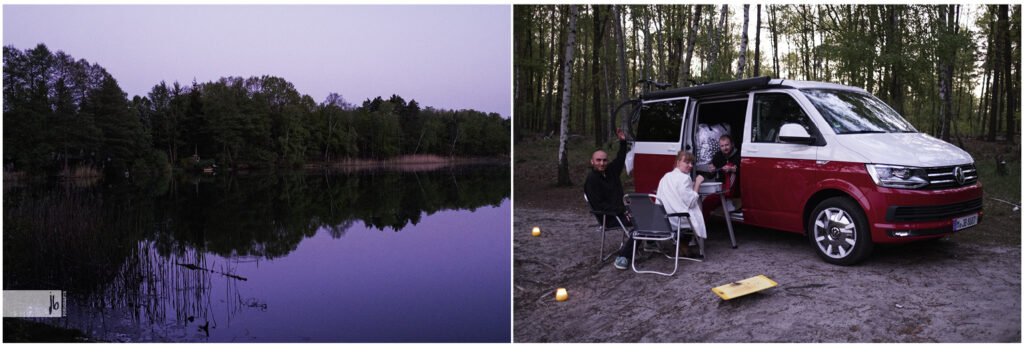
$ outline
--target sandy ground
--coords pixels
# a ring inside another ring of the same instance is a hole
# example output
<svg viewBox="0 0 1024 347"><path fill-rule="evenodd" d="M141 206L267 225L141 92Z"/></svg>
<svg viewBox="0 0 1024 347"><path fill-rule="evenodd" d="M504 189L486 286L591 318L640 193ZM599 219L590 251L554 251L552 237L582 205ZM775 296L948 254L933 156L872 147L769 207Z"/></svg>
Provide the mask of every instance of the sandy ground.
<svg viewBox="0 0 1024 347"><path fill-rule="evenodd" d="M941 240L890 247L877 247L871 257L855 267L834 266L821 261L802 235L762 228L735 226L739 248L731 249L723 220L709 221L708 259L702 263L681 261L679 271L671 277L616 270L609 261L597 263L600 240L595 220L586 212L581 196L577 204L551 206L517 201L514 216L514 342L983 342L1021 342L1021 247ZM778 283L777 287L728 301L721 300L710 288L757 275L765 275ZM644 260L640 265L671 270L670 260L660 256ZM569 300L558 303L553 296L557 287L567 287ZM617 246L621 234L609 233L608 252ZM531 226L541 226L543 235L536 237L530 235Z"/></svg>

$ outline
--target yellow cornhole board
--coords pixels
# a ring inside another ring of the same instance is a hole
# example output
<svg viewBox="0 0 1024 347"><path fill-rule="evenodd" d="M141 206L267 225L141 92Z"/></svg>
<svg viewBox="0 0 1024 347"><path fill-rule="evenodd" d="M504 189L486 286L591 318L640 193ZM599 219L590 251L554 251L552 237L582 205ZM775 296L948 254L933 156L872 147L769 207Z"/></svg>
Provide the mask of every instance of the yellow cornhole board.
<svg viewBox="0 0 1024 347"><path fill-rule="evenodd" d="M725 300L728 300L756 292L776 286L778 284L763 275L759 275L750 278L713 288L712 291Z"/></svg>

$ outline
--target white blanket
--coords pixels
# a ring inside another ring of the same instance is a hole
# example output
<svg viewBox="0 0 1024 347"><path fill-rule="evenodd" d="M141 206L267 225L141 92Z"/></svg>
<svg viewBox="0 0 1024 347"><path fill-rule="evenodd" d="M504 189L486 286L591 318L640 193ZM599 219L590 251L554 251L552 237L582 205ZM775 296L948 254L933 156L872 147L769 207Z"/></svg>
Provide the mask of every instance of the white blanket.
<svg viewBox="0 0 1024 347"><path fill-rule="evenodd" d="M699 194L693 190L694 183L688 174L681 172L677 167L673 171L666 173L660 181L657 190L658 202L663 205L668 214L683 212L687 212L690 214L689 223L695 234L702 238L706 238L705 222L700 209L700 203ZM673 228L676 228L680 224L679 218L669 218ZM685 221L682 221L684 229L686 225Z"/></svg>

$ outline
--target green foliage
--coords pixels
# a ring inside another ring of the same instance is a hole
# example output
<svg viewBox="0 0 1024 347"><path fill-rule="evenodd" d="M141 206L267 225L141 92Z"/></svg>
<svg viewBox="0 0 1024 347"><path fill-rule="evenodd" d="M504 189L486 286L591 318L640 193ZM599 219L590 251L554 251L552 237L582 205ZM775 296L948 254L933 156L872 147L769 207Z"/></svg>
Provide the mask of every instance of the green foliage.
<svg viewBox="0 0 1024 347"><path fill-rule="evenodd" d="M760 26L757 22L756 6L750 6L750 31L744 77L754 77L754 59L758 59L759 75L777 78L832 82L863 88L882 99L915 125L919 131L933 134L952 133L959 137L983 133L986 123L1006 128L1005 119L1019 117L1019 99L995 95L1000 111L989 119L995 74L1010 75L1011 86L999 90L1000 94L1020 95L1020 5L1010 5L1005 30L996 29L997 13L1007 10L1002 5L762 4ZM721 22L723 5L621 5L618 19L607 5L590 5L581 9L577 31L579 64L574 65L569 128L573 134L594 134L595 127L620 124L624 113L612 114L618 104L635 97L647 88L637 80L648 78L678 87L690 84L682 80L688 77L699 83L736 79L743 16L741 4L726 7L727 21ZM559 56L564 55L567 7L555 5L524 5L513 8L514 34L514 107L518 129L551 134L552 114L557 117L559 81L564 76ZM950 121L942 119L939 79L942 66L952 66ZM996 42L1000 31L1008 31L1009 44ZM623 38L620 43L613 27L621 22ZM760 33L760 54L754 54L756 33ZM596 135L598 142L607 141L611 132L602 129L605 138ZM1009 55L1012 66L999 59ZM684 59L692 49L692 62ZM701 10L699 19L694 23L697 8ZM621 48L625 55L620 59L616 53Z"/></svg>
<svg viewBox="0 0 1024 347"><path fill-rule="evenodd" d="M38 173L56 173L67 167L90 167L121 175L125 170L161 174L170 163L185 168L194 168L197 161L222 167L299 167L308 162L337 161L347 158L384 159L406 154L431 154L445 156L495 156L509 154L510 122L497 115L468 110L453 111L422 108L416 100L407 101L398 95L368 99L358 108L333 93L321 104L298 92L292 83L276 76L226 77L214 81L183 86L176 82L170 85L163 81L153 86L147 96L128 99L113 77L101 67L82 60L76 61L62 52L52 53L44 44L22 52L10 46L4 47L4 163L8 169Z"/></svg>
<svg viewBox="0 0 1024 347"><path fill-rule="evenodd" d="M135 169L131 166L136 160L150 155L150 135L142 123L143 114L129 102L115 80L101 67L83 60L76 61L62 52L52 53L44 44L23 52L9 46L4 47L4 162L6 168L20 171L54 173L76 167L103 168L109 175Z"/></svg>

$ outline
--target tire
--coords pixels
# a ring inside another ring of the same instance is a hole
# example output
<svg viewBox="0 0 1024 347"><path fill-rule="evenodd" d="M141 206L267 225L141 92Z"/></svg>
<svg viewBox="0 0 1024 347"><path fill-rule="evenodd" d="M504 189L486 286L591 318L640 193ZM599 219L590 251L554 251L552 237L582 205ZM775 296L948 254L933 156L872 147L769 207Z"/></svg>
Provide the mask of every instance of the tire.
<svg viewBox="0 0 1024 347"><path fill-rule="evenodd" d="M865 214L857 203L848 197L832 197L819 203L808 218L806 230L809 239L816 253L826 262L833 264L846 266L856 264L869 256L874 246L871 240L870 231Z"/></svg>

